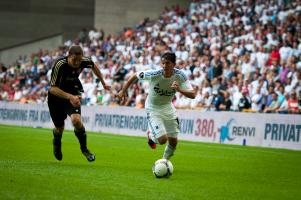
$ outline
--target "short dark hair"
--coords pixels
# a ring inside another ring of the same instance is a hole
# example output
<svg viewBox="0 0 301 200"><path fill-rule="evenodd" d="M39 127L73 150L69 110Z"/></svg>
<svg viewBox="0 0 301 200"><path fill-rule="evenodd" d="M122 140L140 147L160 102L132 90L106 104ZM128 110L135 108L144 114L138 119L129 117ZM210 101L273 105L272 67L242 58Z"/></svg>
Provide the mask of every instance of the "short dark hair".
<svg viewBox="0 0 301 200"><path fill-rule="evenodd" d="M164 53L161 57L162 60L165 59L175 64L176 62L176 57L175 53L171 52L166 52L168 53Z"/></svg>
<svg viewBox="0 0 301 200"><path fill-rule="evenodd" d="M274 94L278 97L278 94L275 92L271 93Z"/></svg>
<svg viewBox="0 0 301 200"><path fill-rule="evenodd" d="M83 55L83 51L81 47L78 45L73 45L75 46L71 46L68 53L70 54L68 55Z"/></svg>

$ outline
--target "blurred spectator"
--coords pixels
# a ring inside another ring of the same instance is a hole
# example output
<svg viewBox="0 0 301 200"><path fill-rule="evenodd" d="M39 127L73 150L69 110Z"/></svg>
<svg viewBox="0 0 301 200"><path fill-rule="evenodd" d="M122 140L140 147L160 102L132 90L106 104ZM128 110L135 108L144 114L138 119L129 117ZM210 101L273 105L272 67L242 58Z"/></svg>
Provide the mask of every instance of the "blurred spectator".
<svg viewBox="0 0 301 200"><path fill-rule="evenodd" d="M288 102L289 96L290 95L286 94L283 96L285 97L283 101L280 105L280 107L275 111L282 114L288 114L289 112Z"/></svg>
<svg viewBox="0 0 301 200"><path fill-rule="evenodd" d="M219 111L230 111L230 109L232 105L232 101L230 99L230 94L227 92L222 92L221 95L221 100L219 105L218 108Z"/></svg>
<svg viewBox="0 0 301 200"><path fill-rule="evenodd" d="M251 100L252 102L251 107L253 111L260 112L262 109L263 94L261 92L261 88L259 85L256 89L256 91L254 95L252 96Z"/></svg>
<svg viewBox="0 0 301 200"><path fill-rule="evenodd" d="M266 113L272 113L276 112L276 111L280 106L280 104L278 100L278 96L276 92L273 92L272 95L272 100L270 104L268 104L264 111Z"/></svg>
<svg viewBox="0 0 301 200"><path fill-rule="evenodd" d="M221 104L222 98L221 94L219 94L217 90L215 90L213 92L212 91L213 99L211 103L210 110L215 111L219 111L219 105Z"/></svg>
<svg viewBox="0 0 301 200"><path fill-rule="evenodd" d="M288 107L288 112L293 114L297 114L300 113L299 105L300 103L299 104L298 99L296 93L297 92L292 92L290 96L287 101Z"/></svg>
<svg viewBox="0 0 301 200"><path fill-rule="evenodd" d="M251 101L248 95L248 90L246 89L245 88L242 92L242 96L239 101L238 108L239 106L239 111L246 111L251 108Z"/></svg>

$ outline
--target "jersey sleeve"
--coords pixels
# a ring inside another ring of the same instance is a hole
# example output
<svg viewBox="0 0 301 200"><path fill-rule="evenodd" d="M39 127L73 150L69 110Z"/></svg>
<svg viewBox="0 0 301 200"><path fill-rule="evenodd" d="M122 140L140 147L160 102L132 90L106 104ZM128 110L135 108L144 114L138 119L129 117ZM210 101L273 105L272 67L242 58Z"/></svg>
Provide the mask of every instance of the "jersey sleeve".
<svg viewBox="0 0 301 200"><path fill-rule="evenodd" d="M193 89L191 84L186 75L184 72L179 70L177 73L178 75L179 84L180 88L187 89Z"/></svg>
<svg viewBox="0 0 301 200"><path fill-rule="evenodd" d="M93 68L95 64L94 63L91 58L92 57L83 57L82 62L82 67L85 68Z"/></svg>
<svg viewBox="0 0 301 200"><path fill-rule="evenodd" d="M63 66L66 62L64 60L60 60L55 63L53 68L52 69L50 84L52 86L59 86L60 84L61 79L63 74Z"/></svg>
<svg viewBox="0 0 301 200"><path fill-rule="evenodd" d="M154 77L160 75L162 72L162 70L151 70L149 71L145 71L137 72L136 76L137 76L139 80L150 80Z"/></svg>
<svg viewBox="0 0 301 200"><path fill-rule="evenodd" d="M180 86L181 88L186 89L193 89L191 84L189 80L185 80L187 81L181 83Z"/></svg>

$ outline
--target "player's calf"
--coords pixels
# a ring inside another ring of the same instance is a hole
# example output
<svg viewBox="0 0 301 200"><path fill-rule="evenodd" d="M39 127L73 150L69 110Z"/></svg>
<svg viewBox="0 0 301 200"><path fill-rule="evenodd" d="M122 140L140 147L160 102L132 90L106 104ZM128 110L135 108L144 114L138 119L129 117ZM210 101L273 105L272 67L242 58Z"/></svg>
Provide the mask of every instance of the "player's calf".
<svg viewBox="0 0 301 200"><path fill-rule="evenodd" d="M56 159L60 161L61 160L62 160L61 142L62 134L57 133L54 128L53 131L53 152Z"/></svg>
<svg viewBox="0 0 301 200"><path fill-rule="evenodd" d="M80 148L83 154L87 159L90 163L91 162L95 160L95 155L90 152L87 147L87 137L86 132L84 127L80 128L82 129L74 129L74 132L76 136L77 137L80 144Z"/></svg>
<svg viewBox="0 0 301 200"><path fill-rule="evenodd" d="M81 150L83 150L87 149L87 137L86 132L84 127L80 128L82 129L74 129L74 132L79 141Z"/></svg>

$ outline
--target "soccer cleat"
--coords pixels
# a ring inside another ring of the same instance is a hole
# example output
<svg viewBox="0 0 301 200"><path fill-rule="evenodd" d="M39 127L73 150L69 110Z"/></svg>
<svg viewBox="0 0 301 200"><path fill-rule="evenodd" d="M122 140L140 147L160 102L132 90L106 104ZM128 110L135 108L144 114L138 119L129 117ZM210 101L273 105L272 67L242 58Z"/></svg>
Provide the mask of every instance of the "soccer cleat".
<svg viewBox="0 0 301 200"><path fill-rule="evenodd" d="M89 162L91 162L95 161L95 155L91 153L88 149L83 149L85 150L82 150L83 155L86 157Z"/></svg>
<svg viewBox="0 0 301 200"><path fill-rule="evenodd" d="M151 139L149 135L150 135L150 131L147 131L148 141L148 146L153 149L156 149L156 143L152 140Z"/></svg>
<svg viewBox="0 0 301 200"><path fill-rule="evenodd" d="M62 156L61 145L61 139L59 138L53 138L53 152L56 159L60 161L62 160Z"/></svg>

